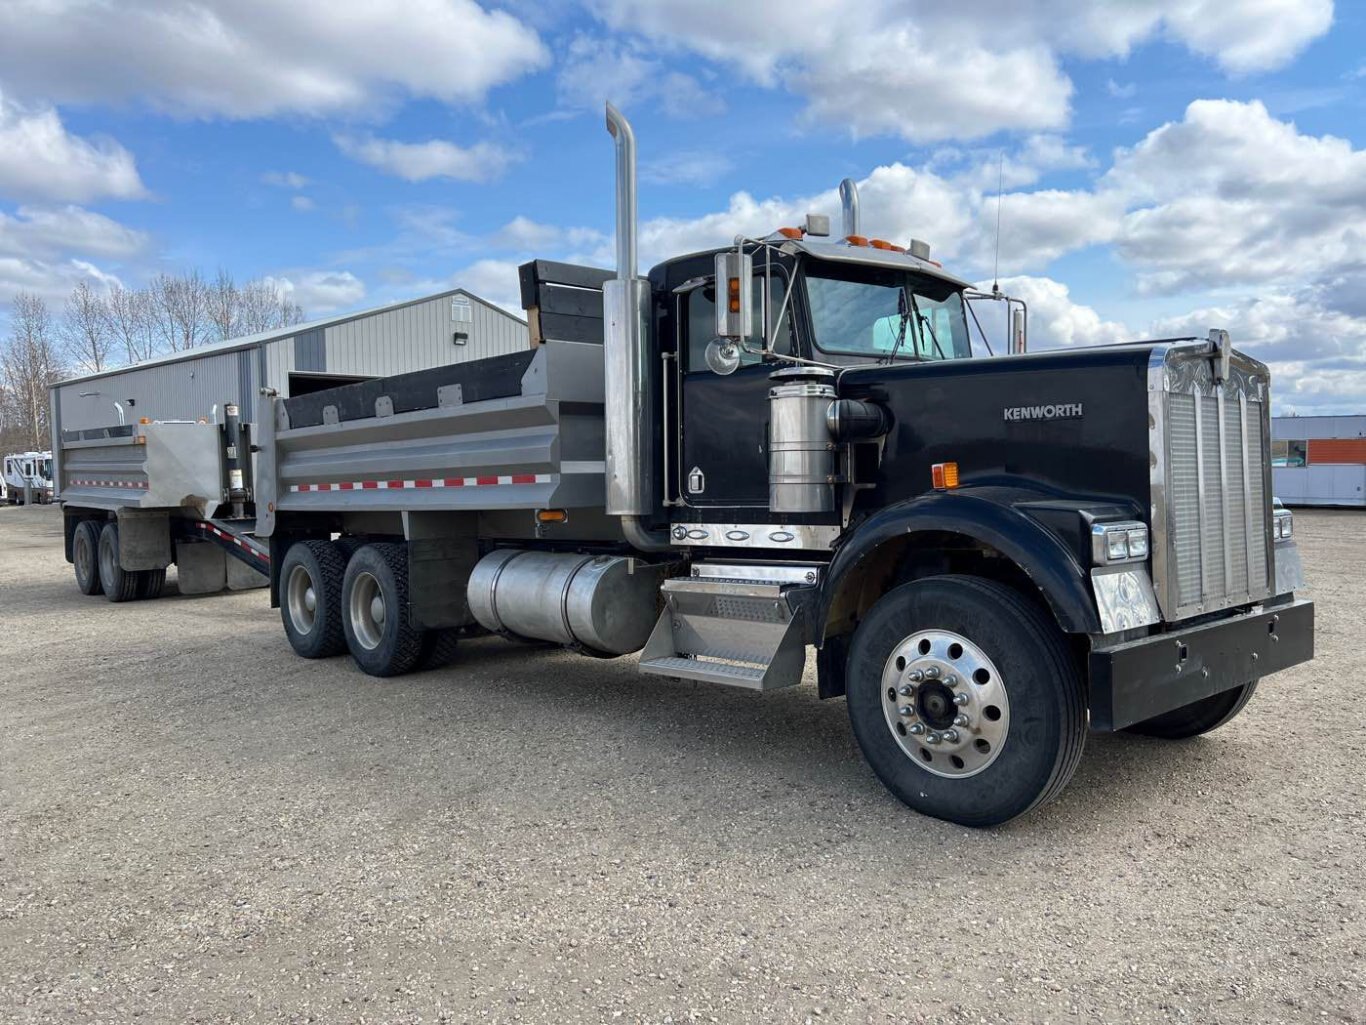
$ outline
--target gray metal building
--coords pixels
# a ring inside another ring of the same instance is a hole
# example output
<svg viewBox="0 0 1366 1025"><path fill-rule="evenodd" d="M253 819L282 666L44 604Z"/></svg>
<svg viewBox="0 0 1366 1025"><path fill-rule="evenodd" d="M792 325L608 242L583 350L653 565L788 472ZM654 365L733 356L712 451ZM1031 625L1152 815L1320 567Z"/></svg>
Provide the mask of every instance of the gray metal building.
<svg viewBox="0 0 1366 1025"><path fill-rule="evenodd" d="M523 320L465 290L455 289L439 294L212 344L121 368L63 381L52 388L53 419L55 431L106 427L118 422L118 405L129 423L144 417L154 420L194 420L208 415L213 407L233 401L242 407L244 419L253 419L257 392L264 385L290 397L353 380L420 370L525 349L529 344L527 326Z"/></svg>

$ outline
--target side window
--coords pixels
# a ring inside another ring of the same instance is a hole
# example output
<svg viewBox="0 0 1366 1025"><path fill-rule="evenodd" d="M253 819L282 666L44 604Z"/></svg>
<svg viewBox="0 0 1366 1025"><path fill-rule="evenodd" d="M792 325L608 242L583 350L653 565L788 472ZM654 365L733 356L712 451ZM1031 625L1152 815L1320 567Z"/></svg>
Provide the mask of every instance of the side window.
<svg viewBox="0 0 1366 1025"><path fill-rule="evenodd" d="M697 287L689 294L686 313L687 372L706 371L705 352L708 345L715 337L715 310L714 285ZM753 280L751 304L752 314L751 328L746 341L755 352L743 351L741 358L741 366L754 364L762 360L756 351L762 347L764 316L764 276L756 275ZM775 323L773 344L775 352L792 353L791 320L790 305L783 313L781 323ZM776 319L786 295L786 280L775 274L771 279L768 300L770 318Z"/></svg>

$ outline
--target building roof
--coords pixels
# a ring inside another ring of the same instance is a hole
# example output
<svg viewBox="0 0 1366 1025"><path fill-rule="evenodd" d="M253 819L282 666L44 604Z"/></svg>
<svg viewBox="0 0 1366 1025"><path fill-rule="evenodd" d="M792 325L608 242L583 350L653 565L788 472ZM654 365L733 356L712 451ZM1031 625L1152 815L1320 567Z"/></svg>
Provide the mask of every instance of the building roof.
<svg viewBox="0 0 1366 1025"><path fill-rule="evenodd" d="M220 341L93 373L63 379L54 386L91 381L146 368L171 364L251 348L263 343L315 330L338 326L352 321L393 311L420 303L463 295L512 320L525 324L525 320L466 289L457 287L446 291L307 322L299 323L255 334Z"/></svg>

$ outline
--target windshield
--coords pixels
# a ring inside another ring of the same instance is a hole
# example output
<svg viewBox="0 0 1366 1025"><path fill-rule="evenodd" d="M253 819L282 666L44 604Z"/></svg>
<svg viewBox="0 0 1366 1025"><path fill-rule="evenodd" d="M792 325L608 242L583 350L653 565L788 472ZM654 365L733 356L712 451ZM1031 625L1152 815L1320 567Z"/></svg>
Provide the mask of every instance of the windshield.
<svg viewBox="0 0 1366 1025"><path fill-rule="evenodd" d="M51 459L44 459L41 464L41 474L44 480L49 480L52 476L52 463Z"/></svg>
<svg viewBox="0 0 1366 1025"><path fill-rule="evenodd" d="M807 298L817 347L822 351L884 359L931 360L966 358L972 356L961 294L948 282L896 269L850 265L816 264L807 267L805 277Z"/></svg>

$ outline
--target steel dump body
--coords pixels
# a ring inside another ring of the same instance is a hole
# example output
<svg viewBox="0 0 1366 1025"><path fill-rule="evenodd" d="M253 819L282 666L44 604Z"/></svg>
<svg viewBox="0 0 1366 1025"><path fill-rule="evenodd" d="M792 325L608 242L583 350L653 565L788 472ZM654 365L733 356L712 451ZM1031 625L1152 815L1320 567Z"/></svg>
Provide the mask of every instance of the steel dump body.
<svg viewBox="0 0 1366 1025"><path fill-rule="evenodd" d="M208 423L154 422L63 433L60 443L58 493L65 506L104 510L181 508L205 518L215 515L222 499L219 427Z"/></svg>
<svg viewBox="0 0 1366 1025"><path fill-rule="evenodd" d="M341 387L294 400L265 397L257 418L259 439L257 473L258 535L270 536L280 514L344 512L474 511L601 508L604 500L603 348L590 343L549 342L530 351Z"/></svg>

